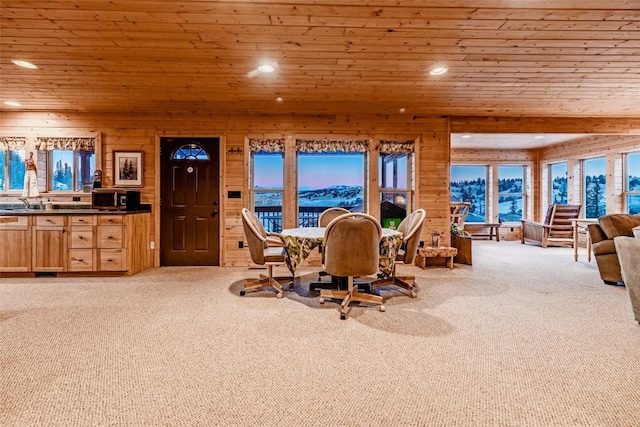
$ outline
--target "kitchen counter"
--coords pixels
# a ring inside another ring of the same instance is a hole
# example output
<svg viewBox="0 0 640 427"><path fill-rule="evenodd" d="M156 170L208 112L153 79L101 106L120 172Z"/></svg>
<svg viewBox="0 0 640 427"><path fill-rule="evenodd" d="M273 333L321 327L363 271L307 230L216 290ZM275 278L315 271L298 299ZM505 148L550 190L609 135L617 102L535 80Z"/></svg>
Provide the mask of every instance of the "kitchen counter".
<svg viewBox="0 0 640 427"><path fill-rule="evenodd" d="M138 210L103 210L87 208L53 209L49 210L39 209L41 208L36 209L18 208L6 209L0 208L0 216L28 216L51 215L117 215L128 214L151 213L151 207L146 207Z"/></svg>

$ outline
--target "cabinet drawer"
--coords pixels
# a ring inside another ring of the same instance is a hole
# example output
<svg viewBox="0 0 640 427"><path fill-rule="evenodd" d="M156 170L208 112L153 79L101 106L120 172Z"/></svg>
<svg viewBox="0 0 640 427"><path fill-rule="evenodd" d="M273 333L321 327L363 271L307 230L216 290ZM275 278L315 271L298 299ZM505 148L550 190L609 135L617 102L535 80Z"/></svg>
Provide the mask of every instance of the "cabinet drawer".
<svg viewBox="0 0 640 427"><path fill-rule="evenodd" d="M71 226L80 225L90 225L88 226L96 225L96 216L94 215L72 215L74 216L70 216L70 224Z"/></svg>
<svg viewBox="0 0 640 427"><path fill-rule="evenodd" d="M94 243L93 232L94 228L91 226L72 226L68 242L70 248L94 248Z"/></svg>
<svg viewBox="0 0 640 427"><path fill-rule="evenodd" d="M12 218L18 221L14 221L5 223L0 223L0 230L27 230L29 225L29 216L13 216Z"/></svg>
<svg viewBox="0 0 640 427"><path fill-rule="evenodd" d="M123 215L100 215L98 218L98 225L122 225L123 223Z"/></svg>
<svg viewBox="0 0 640 427"><path fill-rule="evenodd" d="M66 217L61 215L40 215L36 217L36 227L63 227L65 224Z"/></svg>
<svg viewBox="0 0 640 427"><path fill-rule="evenodd" d="M95 254L95 250L91 249L70 249L69 252L69 262L68 271L93 271L95 264L94 258Z"/></svg>
<svg viewBox="0 0 640 427"><path fill-rule="evenodd" d="M125 263L124 259L125 251L122 249L102 249L99 256L100 260L100 271L125 271Z"/></svg>
<svg viewBox="0 0 640 427"><path fill-rule="evenodd" d="M97 246L100 248L122 248L123 238L123 226L98 226Z"/></svg>

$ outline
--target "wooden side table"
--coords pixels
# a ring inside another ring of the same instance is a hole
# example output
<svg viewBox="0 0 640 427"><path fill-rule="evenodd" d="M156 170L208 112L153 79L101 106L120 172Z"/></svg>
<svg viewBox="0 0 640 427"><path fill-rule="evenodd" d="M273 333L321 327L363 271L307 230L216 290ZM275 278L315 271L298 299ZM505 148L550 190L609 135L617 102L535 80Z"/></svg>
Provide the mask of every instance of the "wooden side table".
<svg viewBox="0 0 640 427"><path fill-rule="evenodd" d="M597 224L599 220L595 219L571 219L572 226L573 230L573 241L574 257L574 261L578 261L578 248L579 234L585 234L587 241L587 253L588 261L591 262L591 255L592 249L590 235L587 228L589 224Z"/></svg>
<svg viewBox="0 0 640 427"><path fill-rule="evenodd" d="M443 257L447 258L447 264L446 264L449 269L453 269L453 264L454 258L457 253L457 249L453 247L442 247L436 248L427 246L418 248L418 252L415 258L415 265L423 269L427 268L426 267L426 259L429 258Z"/></svg>

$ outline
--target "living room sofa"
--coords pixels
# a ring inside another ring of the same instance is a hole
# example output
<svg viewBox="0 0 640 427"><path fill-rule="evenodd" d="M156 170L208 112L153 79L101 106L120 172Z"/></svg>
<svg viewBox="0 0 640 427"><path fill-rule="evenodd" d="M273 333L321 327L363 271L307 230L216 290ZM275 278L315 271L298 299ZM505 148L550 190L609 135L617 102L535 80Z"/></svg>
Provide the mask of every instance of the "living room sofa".
<svg viewBox="0 0 640 427"><path fill-rule="evenodd" d="M632 228L640 226L640 215L622 214L611 214L600 217L597 224L589 224L588 228L590 237L592 242L592 248L598 267L601 278L607 284L616 284L624 282L621 274L621 270L614 242L614 238L620 236L625 236L634 237Z"/></svg>

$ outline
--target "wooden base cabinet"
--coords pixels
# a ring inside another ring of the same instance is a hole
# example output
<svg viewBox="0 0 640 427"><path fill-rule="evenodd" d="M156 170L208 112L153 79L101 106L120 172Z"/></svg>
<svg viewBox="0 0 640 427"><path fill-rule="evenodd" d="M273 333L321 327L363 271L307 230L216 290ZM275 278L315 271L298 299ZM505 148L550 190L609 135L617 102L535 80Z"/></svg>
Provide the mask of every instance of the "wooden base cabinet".
<svg viewBox="0 0 640 427"><path fill-rule="evenodd" d="M35 216L35 225L33 228L33 272L61 272L66 271L67 259L67 248L66 217L58 215L44 215L40 216Z"/></svg>
<svg viewBox="0 0 640 427"><path fill-rule="evenodd" d="M4 223L0 223L0 272L28 272L32 271L32 231L30 227L28 216L19 216L15 221Z"/></svg>
<svg viewBox="0 0 640 427"><path fill-rule="evenodd" d="M151 214L147 212L142 213L84 214L37 214L12 217L10 222L0 222L0 276L33 275L37 273L52 273L71 276L80 275L128 275L135 274L153 266L153 252L150 248L151 232Z"/></svg>

